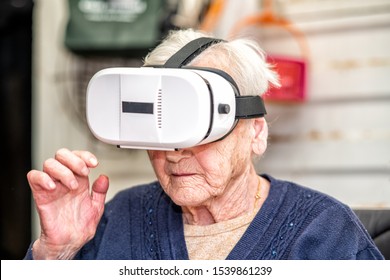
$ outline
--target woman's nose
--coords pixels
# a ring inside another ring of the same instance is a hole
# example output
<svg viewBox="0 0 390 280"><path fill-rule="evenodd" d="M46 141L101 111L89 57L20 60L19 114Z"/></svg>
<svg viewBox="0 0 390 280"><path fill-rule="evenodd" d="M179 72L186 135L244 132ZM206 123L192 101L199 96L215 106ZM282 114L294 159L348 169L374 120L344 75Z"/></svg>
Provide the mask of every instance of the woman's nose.
<svg viewBox="0 0 390 280"><path fill-rule="evenodd" d="M168 161L177 163L178 162L182 159L184 158L188 158L192 156L192 151L189 149L178 149L180 150L171 151L167 151L166 154L166 158Z"/></svg>

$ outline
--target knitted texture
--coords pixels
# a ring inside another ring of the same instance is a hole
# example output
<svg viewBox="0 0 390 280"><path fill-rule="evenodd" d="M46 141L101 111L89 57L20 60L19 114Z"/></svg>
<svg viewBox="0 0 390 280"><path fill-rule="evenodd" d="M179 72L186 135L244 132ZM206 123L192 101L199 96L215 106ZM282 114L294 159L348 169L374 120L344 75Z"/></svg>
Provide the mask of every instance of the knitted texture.
<svg viewBox="0 0 390 280"><path fill-rule="evenodd" d="M291 243L299 231L302 227L304 223L308 221L309 217L313 210L324 197L321 196L316 193L308 192L300 188L297 192L296 199L295 203L292 203L291 207L284 219L279 225L279 229L275 230L274 237L270 240L269 244L264 251L263 259L277 259L284 255L288 247Z"/></svg>
<svg viewBox="0 0 390 280"><path fill-rule="evenodd" d="M289 182L275 179L267 175L261 175L271 183L268 197L241 238L226 259L384 259L371 238L351 209L335 199L317 191ZM173 203L171 199L165 194L157 181L153 183L130 188L119 193L106 205L105 211L97 230L94 238L82 248L76 256L77 259L189 259L185 241L181 208ZM31 246L26 255L26 259L32 259Z"/></svg>

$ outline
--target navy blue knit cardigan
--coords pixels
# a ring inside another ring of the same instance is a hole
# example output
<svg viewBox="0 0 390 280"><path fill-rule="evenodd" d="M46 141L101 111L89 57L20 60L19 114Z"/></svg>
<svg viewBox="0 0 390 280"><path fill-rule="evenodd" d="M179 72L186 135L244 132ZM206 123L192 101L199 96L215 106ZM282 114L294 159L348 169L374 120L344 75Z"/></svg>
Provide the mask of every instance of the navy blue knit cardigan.
<svg viewBox="0 0 390 280"><path fill-rule="evenodd" d="M271 184L269 195L262 207L242 237L230 253L226 259L365 259L384 259L367 232L356 216L349 207L329 196L305 187L289 182L275 179L267 175L263 175ZM106 205L105 212L98 227L95 237L81 249L75 259L111 259L115 260L124 259L188 259L188 255L183 232L183 225L181 208L174 204L164 192L157 181L150 184L134 187L120 192ZM29 250L25 259L32 259L31 249Z"/></svg>

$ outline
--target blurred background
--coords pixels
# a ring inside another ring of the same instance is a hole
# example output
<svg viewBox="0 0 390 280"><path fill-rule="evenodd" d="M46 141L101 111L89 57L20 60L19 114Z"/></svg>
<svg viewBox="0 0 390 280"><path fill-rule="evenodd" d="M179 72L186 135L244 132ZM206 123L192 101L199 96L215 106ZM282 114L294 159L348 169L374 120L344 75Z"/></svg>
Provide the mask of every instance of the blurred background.
<svg viewBox="0 0 390 280"><path fill-rule="evenodd" d="M281 77L282 86L280 90L271 89L265 96L268 114L267 119L270 127L269 146L265 154L256 164L258 172L299 183L332 195L355 209L390 209L390 0L243 0L8 0L1 0L0 5L0 68L2 153L0 240L1 259L19 259L23 257L31 241L39 235L39 224L25 174L31 169L41 169L43 161L52 156L60 148L89 150L98 156L101 165L92 173L93 180L100 172L109 175L111 183L109 198L121 189L153 180L154 174L144 151L124 150L98 142L88 130L85 117L85 92L89 79L100 69L112 66L140 66L144 55L158 43L169 30L179 28L198 28L222 38L248 37L257 41L268 54L267 59L274 64Z"/></svg>

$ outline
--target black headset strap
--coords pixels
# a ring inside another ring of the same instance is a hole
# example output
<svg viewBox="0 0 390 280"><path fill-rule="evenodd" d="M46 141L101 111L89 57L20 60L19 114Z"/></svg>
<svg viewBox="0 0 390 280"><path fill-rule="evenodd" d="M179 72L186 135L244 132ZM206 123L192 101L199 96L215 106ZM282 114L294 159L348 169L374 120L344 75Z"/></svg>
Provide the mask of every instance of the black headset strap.
<svg viewBox="0 0 390 280"><path fill-rule="evenodd" d="M259 95L254 95L256 96L236 96L236 113L235 117L238 119L246 119L263 117L267 114L263 100Z"/></svg>
<svg viewBox="0 0 390 280"><path fill-rule="evenodd" d="M190 68L214 72L225 78L236 90L236 110L235 119L245 119L263 117L266 113L266 111L263 100L259 95L251 96L240 96L238 87L234 80L224 71L218 69L203 67L187 67ZM206 37L202 37L191 41L181 48L180 50L170 57L162 67L165 68L181 68L186 65L203 51L212 45L220 42L224 42L224 40L215 38Z"/></svg>
<svg viewBox="0 0 390 280"><path fill-rule="evenodd" d="M231 84L234 89L236 97L237 96L241 95L240 94L238 86L232 77L227 73L221 70L216 68L206 67L196 67L188 66L184 66L181 68L186 69L202 70L205 71L212 72L221 76Z"/></svg>
<svg viewBox="0 0 390 280"><path fill-rule="evenodd" d="M198 67L184 66L183 69L190 69L207 71L215 73L221 76L230 83L233 88L235 92L236 98L235 96L236 102L236 110L235 117L238 119L243 119L263 117L267 113L266 110L263 99L259 95L249 96L241 96L239 91L238 86L231 76L225 72L219 69L207 67Z"/></svg>
<svg viewBox="0 0 390 280"><path fill-rule="evenodd" d="M185 65L186 65L193 59L206 49L212 45L223 41L225 40L214 38L206 37L202 37L191 41L184 46L177 52L168 59L164 65L164 68L180 68Z"/></svg>

